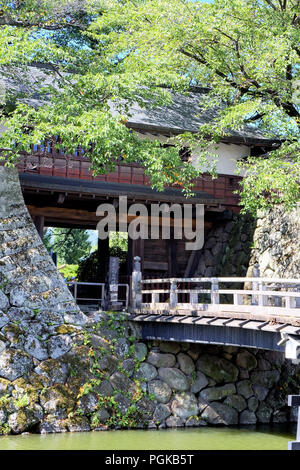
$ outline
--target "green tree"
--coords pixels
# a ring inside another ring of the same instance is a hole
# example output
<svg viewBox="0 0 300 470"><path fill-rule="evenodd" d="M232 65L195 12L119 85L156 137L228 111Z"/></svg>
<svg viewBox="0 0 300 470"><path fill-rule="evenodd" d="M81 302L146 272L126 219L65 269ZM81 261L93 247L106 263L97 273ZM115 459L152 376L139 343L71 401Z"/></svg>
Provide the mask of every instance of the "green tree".
<svg viewBox="0 0 300 470"><path fill-rule="evenodd" d="M91 243L89 240L89 234L87 230L78 229L58 228L54 228L52 231L52 243L48 244L47 248L50 247L53 251L57 253L59 263L73 264L77 264L79 260L90 253L91 249Z"/></svg>
<svg viewBox="0 0 300 470"><path fill-rule="evenodd" d="M121 252L125 252L125 254L128 250L128 233L122 232L110 232L109 237L110 256L113 256L114 250L117 252L119 251Z"/></svg>
<svg viewBox="0 0 300 470"><path fill-rule="evenodd" d="M44 232L42 240L45 246L49 253L53 248L53 229L51 228L47 228Z"/></svg>
<svg viewBox="0 0 300 470"><path fill-rule="evenodd" d="M299 39L300 13L298 0L215 0L211 3L176 0L119 0L81 2L78 10L74 1L31 0L24 2L4 1L0 15L1 34L0 45L0 66L5 74L13 74L16 66L24 68L21 80L26 80L26 66L36 62L47 64L46 73L54 76L57 84L44 86L45 104L39 109L13 90L6 95L2 113L8 130L0 139L0 147L10 149L4 154L8 162L14 163L22 151L30 151L31 144L51 140L52 136L59 135L62 146L72 152L78 145L85 148L92 161L92 167L95 172L112 171L120 155L128 162L136 162L137 156L155 188L161 190L167 185L180 181L188 195L194 178L200 174L211 153L208 149L208 141L219 142L225 134L245 128L260 129L268 136L282 139L282 146L262 158L250 158L241 165L245 176L242 189L242 198L245 208L254 212L259 207L282 202L291 208L299 198L299 101L297 87L300 78L299 57ZM210 89L201 107L215 109L215 117L209 124L202 126L196 134L186 133L175 138L176 147L162 148L159 141L140 140L126 125L131 104L136 101L142 106L151 99L152 106L166 104L172 101L171 90L186 93L190 84L206 86ZM177 149L187 144L201 149L200 165L196 168L180 159ZM112 101L120 113L112 115L109 106ZM36 89L31 83L29 92L34 96Z"/></svg>

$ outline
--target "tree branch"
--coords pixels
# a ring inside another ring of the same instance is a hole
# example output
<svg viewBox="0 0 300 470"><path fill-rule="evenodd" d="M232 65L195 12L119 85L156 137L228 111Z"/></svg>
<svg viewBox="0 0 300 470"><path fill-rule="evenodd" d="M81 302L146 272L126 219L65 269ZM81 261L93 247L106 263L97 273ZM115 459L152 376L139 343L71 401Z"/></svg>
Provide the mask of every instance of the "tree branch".
<svg viewBox="0 0 300 470"><path fill-rule="evenodd" d="M271 0L265 0L269 5L270 6L274 9L272 10L278 11L277 7L273 4Z"/></svg>
<svg viewBox="0 0 300 470"><path fill-rule="evenodd" d="M2 16L0 19L0 26L9 26L28 29L37 27L46 30L51 31L55 31L63 29L67 27L71 27L76 29L83 30L87 28L83 24L75 23L76 22L62 23L63 24L58 23L54 24L44 23L41 21L31 22L27 22L16 20L12 18Z"/></svg>
<svg viewBox="0 0 300 470"><path fill-rule="evenodd" d="M65 244L66 241L70 234L72 234L72 230L71 228L66 231L66 232L60 234L64 237L59 241L57 241L53 243L53 248L58 249Z"/></svg>
<svg viewBox="0 0 300 470"><path fill-rule="evenodd" d="M245 123L249 122L253 122L258 120L262 118L266 113L257 113L257 114L249 118L244 120Z"/></svg>
<svg viewBox="0 0 300 470"><path fill-rule="evenodd" d="M216 74L226 81L229 84L235 88L240 90L243 94L244 93L248 91L248 87L245 87L240 85L234 81L228 78L228 76L222 72L218 70L214 70ZM180 52L190 58L192 58L196 61L206 66L209 66L208 62L203 57L200 57L192 53L191 53L184 49L180 48L179 51Z"/></svg>

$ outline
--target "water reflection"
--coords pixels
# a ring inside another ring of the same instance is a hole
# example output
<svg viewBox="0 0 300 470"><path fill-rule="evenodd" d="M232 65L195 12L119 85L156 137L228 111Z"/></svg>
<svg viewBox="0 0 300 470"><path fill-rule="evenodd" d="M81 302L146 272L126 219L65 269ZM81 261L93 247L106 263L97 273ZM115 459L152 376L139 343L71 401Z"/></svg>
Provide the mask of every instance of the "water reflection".
<svg viewBox="0 0 300 470"><path fill-rule="evenodd" d="M18 436L0 436L0 450L145 450L267 450L288 450L288 441L295 440L296 425L264 425L249 427L232 428L206 427L188 429L144 430L132 430L53 434L43 435L26 434Z"/></svg>

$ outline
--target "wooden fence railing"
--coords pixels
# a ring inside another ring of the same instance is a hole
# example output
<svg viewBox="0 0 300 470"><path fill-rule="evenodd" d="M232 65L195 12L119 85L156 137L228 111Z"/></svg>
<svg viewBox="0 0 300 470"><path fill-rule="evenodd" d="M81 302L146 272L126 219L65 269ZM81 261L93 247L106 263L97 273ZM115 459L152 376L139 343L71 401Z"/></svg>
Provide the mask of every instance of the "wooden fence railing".
<svg viewBox="0 0 300 470"><path fill-rule="evenodd" d="M92 302L102 306L104 301L105 293L105 283L101 283L79 282L75 281L73 282L68 282L67 284L76 301L76 302L80 301L80 303L85 302ZM129 303L129 285L124 283L118 283L117 285L118 289L117 294L117 300L123 303L125 308L127 308ZM92 288L94 292L93 298L92 296L86 296L91 290ZM79 288L83 287L84 289L83 293L80 294ZM122 287L126 291L122 293ZM125 296L121 295L125 293Z"/></svg>
<svg viewBox="0 0 300 470"><path fill-rule="evenodd" d="M135 258L135 267L132 277L132 309L137 310L147 310L156 313L178 310L190 311L225 312L256 313L260 312L270 314L295 316L300 317L300 279L291 279L250 277L177 278L155 279L142 279L139 267L140 260ZM232 287L238 283L238 288Z"/></svg>

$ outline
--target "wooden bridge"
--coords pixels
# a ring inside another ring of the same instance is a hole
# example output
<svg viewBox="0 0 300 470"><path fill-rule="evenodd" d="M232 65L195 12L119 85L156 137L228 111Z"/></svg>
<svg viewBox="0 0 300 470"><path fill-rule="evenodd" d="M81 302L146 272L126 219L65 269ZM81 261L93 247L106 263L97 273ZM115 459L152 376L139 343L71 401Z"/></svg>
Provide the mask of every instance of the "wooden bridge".
<svg viewBox="0 0 300 470"><path fill-rule="evenodd" d="M289 279L250 277L188 278L142 279L139 257L135 257L135 269L132 275L132 297L130 319L140 324L143 339L193 342L215 344L234 345L280 351L285 351L286 357L295 360L300 359L300 279Z"/></svg>

